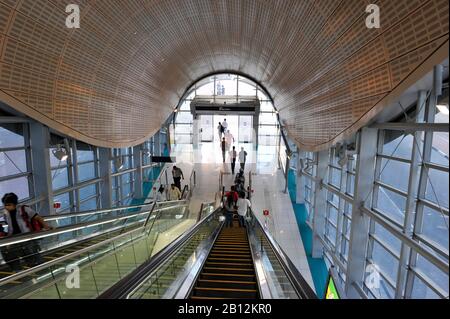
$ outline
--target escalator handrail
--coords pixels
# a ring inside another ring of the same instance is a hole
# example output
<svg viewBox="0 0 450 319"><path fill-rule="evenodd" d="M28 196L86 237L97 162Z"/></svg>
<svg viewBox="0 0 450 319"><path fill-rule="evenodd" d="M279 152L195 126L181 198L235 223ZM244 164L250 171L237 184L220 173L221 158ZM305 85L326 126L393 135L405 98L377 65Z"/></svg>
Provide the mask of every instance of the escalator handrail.
<svg viewBox="0 0 450 319"><path fill-rule="evenodd" d="M141 208L152 205L154 201L144 204L128 206L123 206L105 209L96 210L92 210L82 211L58 215L42 216L45 221L53 221L61 219L64 219L72 217L84 216L89 215L100 214L109 212L113 212L123 210L130 209Z"/></svg>
<svg viewBox="0 0 450 319"><path fill-rule="evenodd" d="M0 287L10 282L24 277L28 275L39 271L47 268L52 265L60 263L66 260L77 256L78 255L88 252L95 249L108 243L129 235L134 232L140 232L139 228L135 228L111 238L109 238L100 242L78 250L74 252L65 255L43 263L31 268L12 275L7 277L1 278L0 281ZM170 207L165 207L157 210L162 210L166 209L173 208L173 206L168 206Z"/></svg>
<svg viewBox="0 0 450 319"><path fill-rule="evenodd" d="M98 225L120 220L136 216L140 214L146 214L150 212L150 210L141 211L122 216L116 217L112 217L94 221L88 222L79 223L66 226L58 227L51 230L38 232L32 232L16 235L9 237L5 237L0 239L0 247L20 243L31 240L39 239L72 231ZM163 204L169 204L173 203L175 205L165 207L163 208L173 208L173 206L178 206L181 202L186 203L186 200L181 200L177 201L167 201Z"/></svg>
<svg viewBox="0 0 450 319"><path fill-rule="evenodd" d="M150 259L145 262L132 272L123 278L114 285L100 295L97 299L124 299L138 287L141 282L157 269L175 253L177 252L179 248L188 243L190 238L192 238L203 224L209 220L213 216L223 209L219 207L211 214L205 217L188 231L176 238L173 242L157 253Z"/></svg>
<svg viewBox="0 0 450 319"><path fill-rule="evenodd" d="M268 242L275 256L279 262L292 285L296 291L297 295L303 299L317 299L317 296L293 263L287 255L279 245L275 241L272 237L264 227L256 216L251 208L249 208L253 219L255 219L257 223Z"/></svg>

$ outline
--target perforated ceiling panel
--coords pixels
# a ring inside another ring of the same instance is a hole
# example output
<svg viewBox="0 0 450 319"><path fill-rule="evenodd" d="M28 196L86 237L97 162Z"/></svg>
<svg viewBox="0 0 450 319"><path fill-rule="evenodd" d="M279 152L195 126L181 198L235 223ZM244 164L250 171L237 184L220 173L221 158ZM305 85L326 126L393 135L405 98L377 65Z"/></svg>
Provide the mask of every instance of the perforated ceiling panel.
<svg viewBox="0 0 450 319"><path fill-rule="evenodd" d="M421 76L449 53L441 49L448 46L448 0L316 0L220 0L83 0L0 0L0 97L5 102L54 128L87 142L103 146L126 146L139 143L155 132L177 104L186 88L205 74L220 71L234 71L249 75L268 89L292 138L305 149L317 150L358 129L379 111L413 79ZM70 3L81 4L81 29L67 29L65 6ZM365 24L366 17L365 8L370 2L379 4L381 15L381 29L368 29ZM426 68L420 66L432 61Z"/></svg>

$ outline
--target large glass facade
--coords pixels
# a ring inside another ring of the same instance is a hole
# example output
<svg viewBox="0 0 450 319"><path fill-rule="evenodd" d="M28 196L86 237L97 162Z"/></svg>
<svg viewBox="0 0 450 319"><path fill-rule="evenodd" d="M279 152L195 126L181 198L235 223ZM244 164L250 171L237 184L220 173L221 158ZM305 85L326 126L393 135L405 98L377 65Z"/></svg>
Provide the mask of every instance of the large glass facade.
<svg viewBox="0 0 450 319"><path fill-rule="evenodd" d="M448 133L430 130L422 130L418 129L406 132L401 130L378 129L375 143L378 147L373 152L373 166L358 165L361 133L357 135L356 151L346 152L347 160L343 161L336 147L331 148L328 153L311 153L303 152L303 159L307 168L302 170L300 175L304 180L304 200L309 218L309 224L312 228L315 220L324 219L324 227L316 234L323 248L323 256L328 266L333 265L339 277L342 287L358 285L357 294L365 298L449 298L449 273L448 269L449 249L449 147ZM362 231L368 233L366 241L351 244L364 248L364 263L365 271L359 282L348 283L347 279L354 268L349 268L350 259L362 256L352 256L350 248L351 232ZM436 123L448 123L448 112L441 112L446 108L437 108L427 99L425 112L415 112L417 122ZM362 173L373 172L373 182L364 202L365 209L360 210L361 203L355 203L355 183ZM352 229L353 212L355 208L368 219L367 228ZM326 172L317 172L318 155L327 156ZM313 207L319 195L326 197L325 211ZM376 272L377 284L367 280L373 268ZM318 191L314 186L317 181L321 184ZM326 176L322 180L319 176Z"/></svg>

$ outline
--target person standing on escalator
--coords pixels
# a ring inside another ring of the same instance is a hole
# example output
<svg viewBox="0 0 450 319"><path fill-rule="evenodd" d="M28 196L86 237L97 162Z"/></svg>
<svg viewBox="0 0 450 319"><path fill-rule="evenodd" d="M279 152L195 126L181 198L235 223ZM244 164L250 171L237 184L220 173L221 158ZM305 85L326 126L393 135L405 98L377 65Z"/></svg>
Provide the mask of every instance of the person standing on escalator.
<svg viewBox="0 0 450 319"><path fill-rule="evenodd" d="M53 229L50 225L48 225L40 215L28 206L24 205L18 205L18 196L13 193L8 193L3 196L2 201L5 208L3 215L8 226L7 237L39 231ZM32 267L42 262L40 254L39 255L40 247L36 239L1 247L1 251L4 259L13 272L21 270L20 263L20 258L22 257L27 265L27 266Z"/></svg>
<svg viewBox="0 0 450 319"><path fill-rule="evenodd" d="M172 171L173 179L174 183L179 190L181 191L181 177L184 181L184 175L181 169L174 165Z"/></svg>

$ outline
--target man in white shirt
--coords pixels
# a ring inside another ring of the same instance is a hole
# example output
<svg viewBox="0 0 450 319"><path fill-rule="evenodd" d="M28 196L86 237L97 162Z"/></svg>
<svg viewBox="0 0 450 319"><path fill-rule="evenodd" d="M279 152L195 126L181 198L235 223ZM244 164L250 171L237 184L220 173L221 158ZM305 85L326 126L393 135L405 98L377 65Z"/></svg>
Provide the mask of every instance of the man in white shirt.
<svg viewBox="0 0 450 319"><path fill-rule="evenodd" d="M241 147L241 151L239 153L239 160L242 171L243 169L244 171L245 165L247 154L247 152L243 149L245 148Z"/></svg>
<svg viewBox="0 0 450 319"><path fill-rule="evenodd" d="M229 151L231 146L234 142L234 137L228 129L225 134L226 145L227 151Z"/></svg>
<svg viewBox="0 0 450 319"><path fill-rule="evenodd" d="M222 121L223 132L225 133L226 132L228 127L228 122L227 124L226 119L224 119L223 123Z"/></svg>
<svg viewBox="0 0 450 319"><path fill-rule="evenodd" d="M246 221L245 216L246 218L248 208L252 206L249 200L245 198L245 194L244 192L240 192L239 194L239 198L236 203L239 220L239 223L240 227L246 227Z"/></svg>

